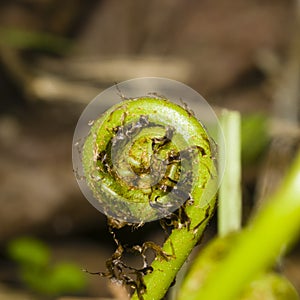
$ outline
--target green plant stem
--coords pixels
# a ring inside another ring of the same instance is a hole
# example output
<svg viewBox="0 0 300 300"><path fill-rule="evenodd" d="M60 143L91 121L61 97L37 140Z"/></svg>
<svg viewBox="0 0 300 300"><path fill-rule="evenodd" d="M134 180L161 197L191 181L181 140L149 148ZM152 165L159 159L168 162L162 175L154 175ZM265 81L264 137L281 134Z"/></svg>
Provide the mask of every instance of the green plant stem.
<svg viewBox="0 0 300 300"><path fill-rule="evenodd" d="M209 276L204 286L191 296L189 299L202 299L219 300L222 294L222 300L231 300L236 298L246 284L247 284L262 271L273 264L278 256L285 248L293 243L299 234L300 228L300 150L293 165L280 188L269 200L267 205L259 212L253 222L242 232L234 246L227 257L219 264L215 272Z"/></svg>
<svg viewBox="0 0 300 300"><path fill-rule="evenodd" d="M212 215L215 203L215 199L213 197L207 211L202 210L197 207L197 203L195 203L193 207L188 207L188 214L191 220L191 228L189 231L186 227L179 229L174 229L169 237L162 247L163 251L171 255L171 259L167 261L156 258L152 264L153 272L145 276L144 280L147 288L146 292L143 296L144 300L150 299L153 300L158 299L156 300L162 299L175 278L177 273L183 264L187 259L190 253L201 237L209 219L207 216ZM192 228L196 226L202 222L196 232L193 232ZM131 300L136 300L139 298L135 292Z"/></svg>
<svg viewBox="0 0 300 300"><path fill-rule="evenodd" d="M241 211L242 207L241 192L241 139L240 135L241 121L240 113L233 111L223 110L220 120L226 143L226 148L219 149L221 157L225 157L225 160L220 160L218 161L219 165L219 169L223 170L223 165L224 161L226 164L222 182L219 192L218 221L218 231L220 236L224 236L229 233L240 229L241 225Z"/></svg>

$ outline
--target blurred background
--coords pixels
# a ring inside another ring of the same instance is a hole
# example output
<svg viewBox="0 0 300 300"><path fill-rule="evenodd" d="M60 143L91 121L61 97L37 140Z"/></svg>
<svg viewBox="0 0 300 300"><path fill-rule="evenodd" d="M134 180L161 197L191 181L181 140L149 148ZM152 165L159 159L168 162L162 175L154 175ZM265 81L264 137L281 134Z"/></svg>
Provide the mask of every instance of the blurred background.
<svg viewBox="0 0 300 300"><path fill-rule="evenodd" d="M183 82L202 94L213 107L235 109L243 114L243 172L244 224L253 210L258 209L263 198L277 187L299 144L300 22L300 4L295 0L236 0L202 1L166 0L162 1L130 0L125 1L109 0L72 1L44 0L12 0L0 2L0 255L0 299L56 299L68 295L87 297L114 297L117 293L104 278L84 273L80 270L105 271L105 260L109 258L115 247L106 227L106 219L81 194L73 173L71 152L73 133L78 119L85 106L100 92L117 82L141 76L165 77ZM296 245L280 263L279 267L300 292L300 245ZM143 229L143 239L162 240L160 227L154 222ZM125 234L131 243L140 241L139 233ZM215 220L210 225L205 241L216 231Z"/></svg>

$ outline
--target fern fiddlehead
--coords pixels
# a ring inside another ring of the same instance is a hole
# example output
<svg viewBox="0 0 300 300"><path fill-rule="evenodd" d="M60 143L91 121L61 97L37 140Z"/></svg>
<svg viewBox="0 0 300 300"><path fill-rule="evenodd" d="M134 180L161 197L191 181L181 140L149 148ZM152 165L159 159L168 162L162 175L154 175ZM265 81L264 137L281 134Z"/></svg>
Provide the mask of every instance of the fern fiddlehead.
<svg viewBox="0 0 300 300"><path fill-rule="evenodd" d="M209 141L205 131L198 120L181 107L167 100L150 97L144 97L136 99L126 100L114 106L93 124L90 133L85 142L83 149L83 166L87 182L94 195L100 202L106 215L119 220L130 223L140 223L162 218L180 207L186 200L199 198L206 183L209 179L212 166L211 153Z"/></svg>
<svg viewBox="0 0 300 300"><path fill-rule="evenodd" d="M176 274L199 239L208 221L214 210L215 202L215 195L218 183L214 159L215 154L211 140L203 126L190 110L172 102L165 97L160 97L152 93L142 97L125 99L111 107L93 121L80 153L83 170L83 180L86 184L84 193L93 198L93 204L111 219L117 221L110 224L116 227L121 227L125 224L142 224L146 222L172 216L174 211L180 208L184 210L185 220L178 216L170 236L163 246L162 251L168 259L161 260L157 257L151 267L151 272L145 276L146 290L137 294L139 299L161 299L174 279Z"/></svg>

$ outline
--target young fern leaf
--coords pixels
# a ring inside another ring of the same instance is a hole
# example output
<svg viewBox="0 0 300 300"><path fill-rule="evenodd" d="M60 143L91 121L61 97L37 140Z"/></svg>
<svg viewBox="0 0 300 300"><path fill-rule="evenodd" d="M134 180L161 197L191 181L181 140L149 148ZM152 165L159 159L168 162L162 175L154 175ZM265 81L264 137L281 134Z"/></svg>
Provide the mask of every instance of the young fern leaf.
<svg viewBox="0 0 300 300"><path fill-rule="evenodd" d="M142 295L137 291L132 299L162 299L169 287L175 279L177 273L193 248L197 244L210 217L213 213L215 205L215 197L218 181L211 141L206 131L200 122L186 109L168 100L153 96L132 99L127 99L113 106L98 119L94 121L89 134L84 143L82 157L83 169L87 184L98 204L99 209L110 218L110 226L119 227L126 225L139 224L171 216L174 211L180 208L184 210L184 214L188 220L188 227L181 223L180 219L163 246L162 250L169 258L163 260L158 257L153 261L150 272L144 278L146 288Z"/></svg>
<svg viewBox="0 0 300 300"><path fill-rule="evenodd" d="M205 210L209 199L203 196L207 183L214 180L215 168L212 157L210 142L206 132L200 122L187 111L181 107L167 100L149 97L126 100L114 106L103 114L93 125L83 147L83 166L87 184L100 204L104 213L110 217L119 221L129 223L143 223L165 217L177 209L189 199L199 199L197 207Z"/></svg>

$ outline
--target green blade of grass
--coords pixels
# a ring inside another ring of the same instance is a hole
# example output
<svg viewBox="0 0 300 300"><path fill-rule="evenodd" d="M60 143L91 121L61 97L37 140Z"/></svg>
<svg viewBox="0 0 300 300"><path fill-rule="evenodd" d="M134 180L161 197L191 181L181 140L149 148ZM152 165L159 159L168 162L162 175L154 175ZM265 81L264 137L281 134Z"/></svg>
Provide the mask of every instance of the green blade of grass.
<svg viewBox="0 0 300 300"><path fill-rule="evenodd" d="M202 299L219 300L221 295L222 300L231 300L236 298L245 286L262 271L273 264L276 260L278 256L286 247L291 245L299 235L300 231L300 150L293 165L280 188L269 200L266 206L262 208L252 222L240 235L228 255L218 266L214 273L209 276L203 287L191 296L190 299Z"/></svg>
<svg viewBox="0 0 300 300"><path fill-rule="evenodd" d="M241 139L240 135L241 127L241 118L239 112L233 111L223 110L220 120L226 144L226 149L224 148L219 149L220 153L220 156L225 158L224 160L220 159L219 162L219 169L222 170L224 166L220 164L226 163L223 179L219 192L218 223L218 231L220 236L224 236L229 233L240 229L241 225L241 208L242 204L241 195Z"/></svg>

